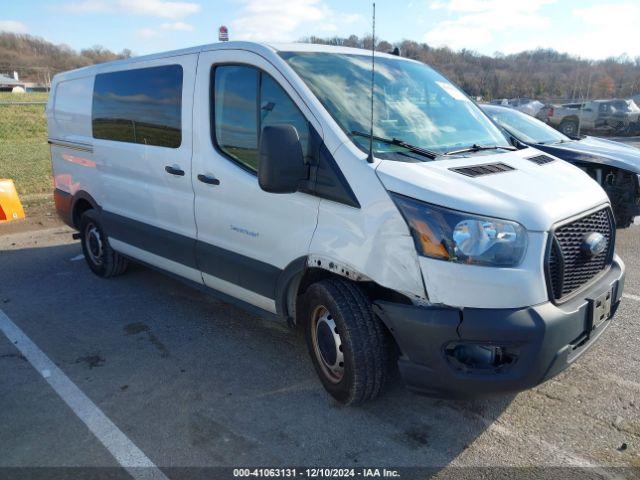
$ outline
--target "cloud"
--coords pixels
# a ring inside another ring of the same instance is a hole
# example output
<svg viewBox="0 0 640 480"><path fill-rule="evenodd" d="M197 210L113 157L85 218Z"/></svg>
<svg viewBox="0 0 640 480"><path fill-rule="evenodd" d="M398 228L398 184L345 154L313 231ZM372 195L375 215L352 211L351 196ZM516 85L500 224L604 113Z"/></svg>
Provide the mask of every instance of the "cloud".
<svg viewBox="0 0 640 480"><path fill-rule="evenodd" d="M345 24L352 24L361 21L363 18L361 14L340 14L340 21Z"/></svg>
<svg viewBox="0 0 640 480"><path fill-rule="evenodd" d="M545 5L555 3L557 0L529 0L526 2L515 2L512 0L451 0L447 1L435 1L430 4L430 9L442 10L446 10L454 12L469 13L477 13L491 11L496 13L503 12L515 9L523 11L536 11Z"/></svg>
<svg viewBox="0 0 640 480"><path fill-rule="evenodd" d="M640 4L624 3L612 3L608 4L600 4L585 8L574 9L573 13L577 18L593 26L601 28L609 28L618 29L635 25L640 21Z"/></svg>
<svg viewBox="0 0 640 480"><path fill-rule="evenodd" d="M112 10L112 6L105 2L100 0L86 0L84 1L75 2L64 4L62 7L64 10L73 13L79 13L83 14L90 13L104 13L108 12Z"/></svg>
<svg viewBox="0 0 640 480"><path fill-rule="evenodd" d="M234 38L250 40L292 41L304 36L309 36L319 32L338 32L341 26L353 24L361 20L361 15L337 12L330 8L320 0L238 0L242 5L240 14L231 24L230 35Z"/></svg>
<svg viewBox="0 0 640 480"><path fill-rule="evenodd" d="M144 39L150 39L158 36L158 32L155 30L151 28L144 28L137 30L136 34L139 38Z"/></svg>
<svg viewBox="0 0 640 480"><path fill-rule="evenodd" d="M172 22L162 23L159 27L165 30L178 31L194 31L194 26L190 24L183 22L177 21L179 22Z"/></svg>
<svg viewBox="0 0 640 480"><path fill-rule="evenodd" d="M126 9L128 12L141 15L153 15L161 17L174 19L183 18L199 12L201 8L199 4L190 2L175 2L159 0L119 0L120 6Z"/></svg>
<svg viewBox="0 0 640 480"><path fill-rule="evenodd" d="M199 12L201 8L200 4L192 2L177 2L162 0L118 0L109 2L104 0L82 0L75 2L67 3L63 7L66 11L79 14L102 13L141 15L153 16L170 19L181 19Z"/></svg>
<svg viewBox="0 0 640 480"><path fill-rule="evenodd" d="M20 21L10 20L0 20L0 32L23 33L27 33L28 30L26 25Z"/></svg>
<svg viewBox="0 0 640 480"><path fill-rule="evenodd" d="M640 56L640 42L638 42L638 25L640 25L640 4L628 2L600 4L573 10L573 16L585 25L585 32L571 38L571 42L566 42L567 48L570 52L590 58L599 59L614 56L618 56L624 53L633 56Z"/></svg>
<svg viewBox="0 0 640 480"><path fill-rule="evenodd" d="M505 53L512 53L539 48L552 48L590 59L601 59L620 56L625 53L632 57L640 56L640 43L638 37L637 29L640 22L640 4L632 3L627 1L594 5L587 7L575 9L568 14L574 23L581 25L581 30L577 32L561 31L554 35L536 35L529 38L519 37L501 47L501 51Z"/></svg>
<svg viewBox="0 0 640 480"><path fill-rule="evenodd" d="M430 8L434 10L440 10L457 17L439 22L437 26L426 33L423 38L427 43L438 46L448 46L453 49L468 48L478 48L489 44L495 40L496 34L513 31L520 32L527 30L540 31L549 27L550 23L549 19L540 14L539 10L544 6L555 2L557 0L529 0L525 2L509 0L456 0L442 1L438 0L430 3Z"/></svg>

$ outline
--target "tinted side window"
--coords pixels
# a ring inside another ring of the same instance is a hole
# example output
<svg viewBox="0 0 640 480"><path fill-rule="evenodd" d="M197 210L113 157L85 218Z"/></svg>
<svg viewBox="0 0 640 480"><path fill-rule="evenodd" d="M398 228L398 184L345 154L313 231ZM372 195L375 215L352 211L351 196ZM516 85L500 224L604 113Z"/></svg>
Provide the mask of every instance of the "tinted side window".
<svg viewBox="0 0 640 480"><path fill-rule="evenodd" d="M181 108L183 76L183 68L179 65L163 66L107 73L96 75L93 94L92 117L93 138L174 148L181 146Z"/></svg>
<svg viewBox="0 0 640 480"><path fill-rule="evenodd" d="M215 136L217 144L222 151L252 170L257 170L258 158L257 146L258 142L257 93L258 89L259 73L255 68L243 66L224 66L215 68L214 88L215 108Z"/></svg>
<svg viewBox="0 0 640 480"><path fill-rule="evenodd" d="M217 66L214 70L214 114L215 142L222 151L252 171L257 171L259 136L263 126L282 124L290 124L296 127L306 156L309 146L309 123L291 99L272 77L251 66Z"/></svg>

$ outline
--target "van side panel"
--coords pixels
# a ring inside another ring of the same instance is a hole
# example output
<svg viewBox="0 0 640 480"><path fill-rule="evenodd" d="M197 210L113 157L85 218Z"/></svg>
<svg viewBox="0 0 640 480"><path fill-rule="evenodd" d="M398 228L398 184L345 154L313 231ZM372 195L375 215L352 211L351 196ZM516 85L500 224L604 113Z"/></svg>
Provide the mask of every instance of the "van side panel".
<svg viewBox="0 0 640 480"><path fill-rule="evenodd" d="M54 78L50 97L47 108L48 130L55 192L54 196L58 212L65 222L73 226L72 213L72 202L80 191L99 193L101 189L93 153L91 133L91 105L94 76L89 76L67 79L58 77Z"/></svg>
<svg viewBox="0 0 640 480"><path fill-rule="evenodd" d="M110 234L114 248L122 253L202 283L200 271L195 266L195 222L193 210L194 197L191 176L193 94L197 53L143 61L108 64L59 75L55 79L47 111L55 187L56 206L67 223L74 224L71 211L78 198L91 198L90 203L101 211L105 228ZM150 81L139 82L141 69L166 69L167 66L181 72L180 81L176 75L173 92L163 93L167 77L159 74ZM126 136L132 127L136 133L130 138ZM101 74L101 91L95 88ZM128 76L132 79L123 84L122 79Z"/></svg>

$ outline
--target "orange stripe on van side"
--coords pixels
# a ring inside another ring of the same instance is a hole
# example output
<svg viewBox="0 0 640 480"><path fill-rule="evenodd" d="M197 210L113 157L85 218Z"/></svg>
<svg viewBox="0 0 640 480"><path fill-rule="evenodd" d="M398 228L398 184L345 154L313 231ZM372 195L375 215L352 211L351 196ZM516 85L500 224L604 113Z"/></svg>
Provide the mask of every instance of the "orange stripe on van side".
<svg viewBox="0 0 640 480"><path fill-rule="evenodd" d="M63 154L62 157L63 159L72 163L80 165L91 168L95 168L97 164L93 161L83 157L79 157L74 155L68 154Z"/></svg>

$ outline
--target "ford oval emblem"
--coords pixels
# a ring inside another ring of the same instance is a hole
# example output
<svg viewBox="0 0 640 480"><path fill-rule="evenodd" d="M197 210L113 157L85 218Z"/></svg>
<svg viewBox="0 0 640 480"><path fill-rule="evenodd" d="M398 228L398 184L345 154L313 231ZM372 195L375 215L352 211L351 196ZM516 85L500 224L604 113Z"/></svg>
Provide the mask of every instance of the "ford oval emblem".
<svg viewBox="0 0 640 480"><path fill-rule="evenodd" d="M586 235L583 240L581 247L582 252L589 257L594 257L604 252L607 246L607 241L605 237L601 234L597 232L593 232Z"/></svg>

